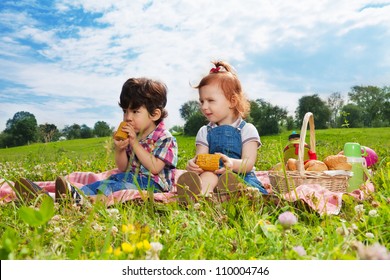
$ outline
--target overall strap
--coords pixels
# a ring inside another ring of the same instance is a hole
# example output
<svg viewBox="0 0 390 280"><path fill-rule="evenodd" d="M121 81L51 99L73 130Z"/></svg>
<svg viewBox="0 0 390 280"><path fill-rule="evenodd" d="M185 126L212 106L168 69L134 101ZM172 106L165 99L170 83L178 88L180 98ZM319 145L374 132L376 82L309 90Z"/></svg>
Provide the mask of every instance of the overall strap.
<svg viewBox="0 0 390 280"><path fill-rule="evenodd" d="M237 128L240 132L245 125L246 123L245 119L244 121L243 119Z"/></svg>

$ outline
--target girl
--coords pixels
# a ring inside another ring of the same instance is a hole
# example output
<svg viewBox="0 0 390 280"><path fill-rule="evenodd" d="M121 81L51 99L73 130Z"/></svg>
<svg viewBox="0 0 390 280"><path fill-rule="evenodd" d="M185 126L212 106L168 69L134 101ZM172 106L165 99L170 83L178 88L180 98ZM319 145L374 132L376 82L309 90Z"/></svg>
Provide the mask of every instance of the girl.
<svg viewBox="0 0 390 280"><path fill-rule="evenodd" d="M248 185L258 189L261 193L268 194L253 172L257 154L257 150L261 145L260 137L256 128L251 124L244 121L250 110L250 105L242 90L240 82L232 67L226 62L219 61L213 63L215 67L211 69L209 74L205 76L195 88L199 90L199 99L202 112L209 122L198 131L196 138L196 155L220 153L222 165L215 172L202 170L196 163L196 156L187 162L187 172L179 177L177 190L179 198L195 198L199 194L204 195L211 192L235 191L240 180L237 180L237 174Z"/></svg>

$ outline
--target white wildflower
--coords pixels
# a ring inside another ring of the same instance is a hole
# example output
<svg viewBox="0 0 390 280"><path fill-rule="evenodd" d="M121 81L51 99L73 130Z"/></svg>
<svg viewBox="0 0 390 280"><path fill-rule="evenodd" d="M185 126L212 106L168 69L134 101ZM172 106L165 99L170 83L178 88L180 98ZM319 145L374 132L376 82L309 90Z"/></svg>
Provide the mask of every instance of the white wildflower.
<svg viewBox="0 0 390 280"><path fill-rule="evenodd" d="M390 260L390 253L385 246L383 246L378 243L376 243L371 246L365 246L360 242L359 241L356 245L359 258L359 259L364 260Z"/></svg>
<svg viewBox="0 0 390 280"><path fill-rule="evenodd" d="M61 215L54 215L51 220L54 221L60 221L61 219Z"/></svg>
<svg viewBox="0 0 390 280"><path fill-rule="evenodd" d="M112 234L114 235L119 231L117 227L116 226L112 226L111 231Z"/></svg>
<svg viewBox="0 0 390 280"><path fill-rule="evenodd" d="M370 217L377 217L378 215L378 214L377 210L370 210L368 214L369 214Z"/></svg>
<svg viewBox="0 0 390 280"><path fill-rule="evenodd" d="M92 227L94 230L99 232L103 230L103 227L100 225L96 223L95 222L92 226Z"/></svg>
<svg viewBox="0 0 390 280"><path fill-rule="evenodd" d="M356 231L357 229L358 231L358 226L354 223L352 223L351 228Z"/></svg>
<svg viewBox="0 0 390 280"><path fill-rule="evenodd" d="M196 203L193 205L194 209L195 210L199 210L201 207L200 203Z"/></svg>
<svg viewBox="0 0 390 280"><path fill-rule="evenodd" d="M291 227L293 225L297 223L298 219L292 212L288 211L285 212L279 215L278 220L283 227L283 228L287 229Z"/></svg>
<svg viewBox="0 0 390 280"><path fill-rule="evenodd" d="M163 249L163 245L161 243L157 242L151 242L150 244L151 248L146 252L146 259L149 260L159 260L159 252Z"/></svg>
<svg viewBox="0 0 390 280"><path fill-rule="evenodd" d="M293 246L293 250L300 256L305 256L306 254L306 252L303 246L295 246L294 248Z"/></svg>
<svg viewBox="0 0 390 280"><path fill-rule="evenodd" d="M372 239L375 237L373 233L369 232L368 231L365 235L367 238Z"/></svg>
<svg viewBox="0 0 390 280"><path fill-rule="evenodd" d="M58 227L54 227L53 229L53 233L60 233L61 231L62 230Z"/></svg>
<svg viewBox="0 0 390 280"><path fill-rule="evenodd" d="M113 219L115 220L119 220L120 218L119 210L115 208L111 208L106 210L108 212L108 216Z"/></svg>
<svg viewBox="0 0 390 280"><path fill-rule="evenodd" d="M358 214L364 214L365 211L364 206L363 204L358 204L360 205L356 205L354 208L355 212Z"/></svg>

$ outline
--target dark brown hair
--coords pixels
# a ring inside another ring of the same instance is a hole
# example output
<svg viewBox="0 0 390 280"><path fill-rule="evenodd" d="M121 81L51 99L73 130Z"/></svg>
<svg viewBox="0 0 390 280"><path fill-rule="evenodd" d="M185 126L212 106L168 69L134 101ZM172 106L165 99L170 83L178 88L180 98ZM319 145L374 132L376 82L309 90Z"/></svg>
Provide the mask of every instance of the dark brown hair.
<svg viewBox="0 0 390 280"><path fill-rule="evenodd" d="M119 106L123 109L130 109L134 110L139 108L145 106L150 115L153 115L156 109L161 109L161 116L156 122L157 125L165 118L166 118L168 114L165 108L167 101L167 88L165 84L159 81L154 80L146 78L129 78L123 85L122 90L120 95L120 99Z"/></svg>

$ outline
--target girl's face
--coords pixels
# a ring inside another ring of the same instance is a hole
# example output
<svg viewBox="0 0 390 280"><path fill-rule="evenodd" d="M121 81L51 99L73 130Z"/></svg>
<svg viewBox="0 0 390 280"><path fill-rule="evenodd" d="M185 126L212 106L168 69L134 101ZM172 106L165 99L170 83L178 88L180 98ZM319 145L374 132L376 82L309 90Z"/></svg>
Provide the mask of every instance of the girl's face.
<svg viewBox="0 0 390 280"><path fill-rule="evenodd" d="M155 119L150 115L145 106L141 106L140 108L136 109L124 109L123 112L123 120L130 124L133 128L137 135L139 135L142 139L146 137L148 135L156 128Z"/></svg>
<svg viewBox="0 0 390 280"><path fill-rule="evenodd" d="M199 90L199 99L201 106L201 110L204 115L208 121L216 123L219 125L232 124L237 118L234 113L233 107L231 103L225 96L221 88L216 84L211 84L201 87Z"/></svg>

